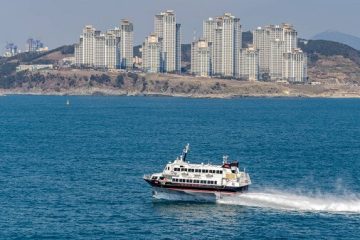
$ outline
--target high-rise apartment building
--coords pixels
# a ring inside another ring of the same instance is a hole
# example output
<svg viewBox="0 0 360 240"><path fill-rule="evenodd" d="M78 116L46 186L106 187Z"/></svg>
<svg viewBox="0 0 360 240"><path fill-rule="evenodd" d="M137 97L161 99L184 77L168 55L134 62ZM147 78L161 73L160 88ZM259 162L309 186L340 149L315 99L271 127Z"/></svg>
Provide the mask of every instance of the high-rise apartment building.
<svg viewBox="0 0 360 240"><path fill-rule="evenodd" d="M292 25L288 24L284 24L282 25L283 33L283 38L285 50L286 54L287 53L294 51L292 50L297 48L297 43L298 39L297 36L297 32Z"/></svg>
<svg viewBox="0 0 360 240"><path fill-rule="evenodd" d="M155 28L155 33L159 38L160 43L161 41L161 72L181 72L181 25L176 22L176 17L174 11L168 10L159 14L155 15L155 22L154 20Z"/></svg>
<svg viewBox="0 0 360 240"><path fill-rule="evenodd" d="M255 48L259 50L259 71L260 75L262 75L270 72L270 53L271 49L270 40L270 30L267 28L258 27L257 29L253 31L253 44Z"/></svg>
<svg viewBox="0 0 360 240"><path fill-rule="evenodd" d="M146 38L144 44L143 42L142 51L142 62L143 70L146 72L152 73L156 73L160 72L161 63L161 59L160 58L162 49L161 48L161 43L160 43L158 35L154 33L147 37Z"/></svg>
<svg viewBox="0 0 360 240"><path fill-rule="evenodd" d="M120 64L121 68L132 68L133 66L133 32L134 28L132 23L128 20L127 19L123 19L120 24L120 34L121 32L120 41Z"/></svg>
<svg viewBox="0 0 360 240"><path fill-rule="evenodd" d="M283 41L279 39L275 39L275 40L271 42L270 61L270 75L272 80L281 80L282 78L282 71L284 50L285 46L284 41Z"/></svg>
<svg viewBox="0 0 360 240"><path fill-rule="evenodd" d="M80 58L76 61L79 62L81 66L82 65L89 66L94 66L95 64L95 39L100 35L100 31L97 31L93 26L89 25L87 25L83 30L81 37L80 35L80 40L79 47L76 47L75 50L81 50L81 52L76 52L78 53L74 54Z"/></svg>
<svg viewBox="0 0 360 240"><path fill-rule="evenodd" d="M240 50L239 63L240 61L239 68L239 77L240 79L254 81L259 80L259 50L257 49L252 45L247 48L243 49Z"/></svg>
<svg viewBox="0 0 360 240"><path fill-rule="evenodd" d="M242 33L241 28L240 19L235 17L229 13L225 13L224 15L215 18L210 18L204 21L203 26L203 38L211 43L212 47L211 51L212 55L211 64L211 74L215 75L232 77L234 76L238 76L239 55L242 43Z"/></svg>
<svg viewBox="0 0 360 240"><path fill-rule="evenodd" d="M306 82L307 80L307 57L305 53L300 49L299 48L295 48L290 52L284 54L284 60L282 69L283 71L283 79L288 81L289 82L297 83L300 82Z"/></svg>
<svg viewBox="0 0 360 240"><path fill-rule="evenodd" d="M211 75L210 69L211 51L211 43L204 39L199 39L199 40L192 43L191 48L191 73L197 76L207 77Z"/></svg>
<svg viewBox="0 0 360 240"><path fill-rule="evenodd" d="M84 28L78 44L75 45L75 63L79 66L83 66L112 69L121 68L131 68L133 59L133 24L127 20L122 20L120 28L116 28L108 31L104 34L89 25Z"/></svg>
<svg viewBox="0 0 360 240"><path fill-rule="evenodd" d="M105 39L105 68L110 69L115 69L120 67L119 61L118 50L120 46L120 38L115 35L114 33L108 32L107 32L104 37Z"/></svg>
<svg viewBox="0 0 360 240"><path fill-rule="evenodd" d="M280 25L270 25L263 28L260 27L253 31L253 43L255 47L259 50L259 66L260 78L265 78L265 76L269 76L271 80L279 80L284 79L283 72L284 63L285 59L284 58L287 53L292 53L294 49L297 49L297 32L291 24L284 24Z"/></svg>
<svg viewBox="0 0 360 240"><path fill-rule="evenodd" d="M94 41L94 46L92 46L94 56L93 57L93 62L91 65L94 67L101 68L105 68L106 66L106 52L105 44L106 42L105 35L100 33L100 34L95 36Z"/></svg>

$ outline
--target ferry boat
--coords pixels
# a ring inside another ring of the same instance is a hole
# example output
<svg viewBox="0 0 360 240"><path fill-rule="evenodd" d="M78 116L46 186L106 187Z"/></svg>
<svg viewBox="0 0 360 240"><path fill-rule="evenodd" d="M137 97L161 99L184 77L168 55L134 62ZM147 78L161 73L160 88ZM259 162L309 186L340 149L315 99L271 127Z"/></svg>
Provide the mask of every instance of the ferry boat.
<svg viewBox="0 0 360 240"><path fill-rule="evenodd" d="M166 191L188 193L192 194L197 193L208 193L212 194L223 193L227 194L240 193L247 191L251 182L249 174L245 170L241 171L239 169L239 163L236 161L232 162L228 162L228 156L224 156L222 165L203 164L205 163L197 164L193 164L185 160L189 151L189 144L187 144L182 153L177 159L167 164L162 172L144 176L144 180L153 187L153 194L154 196L160 192Z"/></svg>

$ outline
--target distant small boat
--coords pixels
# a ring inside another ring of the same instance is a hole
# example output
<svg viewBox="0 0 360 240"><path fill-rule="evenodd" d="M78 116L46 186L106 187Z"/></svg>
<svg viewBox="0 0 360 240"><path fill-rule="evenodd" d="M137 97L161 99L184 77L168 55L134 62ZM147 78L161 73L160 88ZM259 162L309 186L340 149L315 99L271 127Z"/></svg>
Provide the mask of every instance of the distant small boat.
<svg viewBox="0 0 360 240"><path fill-rule="evenodd" d="M70 101L68 99L66 102L66 105L70 105Z"/></svg>

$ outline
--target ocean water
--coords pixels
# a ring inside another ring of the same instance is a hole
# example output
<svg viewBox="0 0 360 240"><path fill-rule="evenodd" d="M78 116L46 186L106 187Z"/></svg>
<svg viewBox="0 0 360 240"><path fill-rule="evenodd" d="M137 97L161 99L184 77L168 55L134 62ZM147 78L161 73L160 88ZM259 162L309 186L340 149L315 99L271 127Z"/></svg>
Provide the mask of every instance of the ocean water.
<svg viewBox="0 0 360 240"><path fill-rule="evenodd" d="M234 99L230 100L138 97L93 97L7 96L0 99L0 239L270 239L360 239L360 99ZM162 171L165 164L178 156L186 143L192 144L188 158L190 162L221 163L223 154L228 154L232 160L240 160L240 166L250 173L253 182L248 193L239 196L221 199L216 202L198 202L175 196L164 196L160 199L151 198L151 189L142 179L143 174ZM71 104L65 105L67 98Z"/></svg>

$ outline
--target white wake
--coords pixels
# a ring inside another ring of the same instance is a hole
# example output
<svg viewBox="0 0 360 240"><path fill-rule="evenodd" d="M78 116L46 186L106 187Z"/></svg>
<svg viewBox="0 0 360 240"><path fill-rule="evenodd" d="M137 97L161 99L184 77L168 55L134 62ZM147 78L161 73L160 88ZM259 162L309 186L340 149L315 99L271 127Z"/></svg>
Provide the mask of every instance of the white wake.
<svg viewBox="0 0 360 240"><path fill-rule="evenodd" d="M360 197L353 195L337 197L321 195L313 197L295 194L280 192L251 192L233 196L225 196L217 200L217 203L247 206L264 208L268 208L284 210L305 211L323 212L340 213L360 213Z"/></svg>

